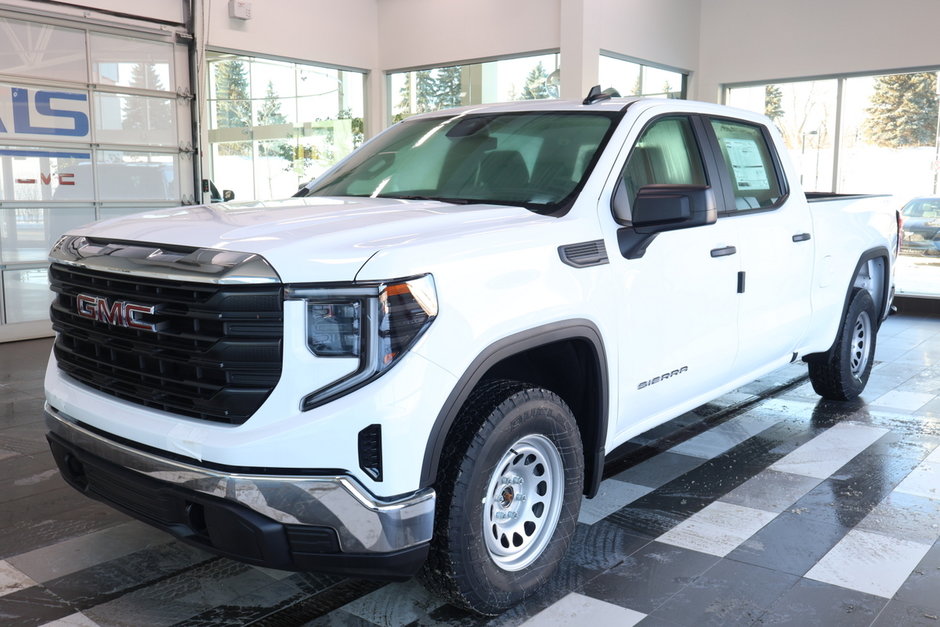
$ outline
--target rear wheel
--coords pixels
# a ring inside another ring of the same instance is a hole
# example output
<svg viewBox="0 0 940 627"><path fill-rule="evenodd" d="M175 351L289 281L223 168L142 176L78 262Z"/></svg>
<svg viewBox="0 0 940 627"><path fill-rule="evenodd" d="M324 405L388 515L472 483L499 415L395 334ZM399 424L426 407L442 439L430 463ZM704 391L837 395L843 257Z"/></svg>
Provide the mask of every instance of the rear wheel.
<svg viewBox="0 0 940 627"><path fill-rule="evenodd" d="M438 499L431 553L421 577L426 585L456 604L484 614L496 614L536 591L550 578L566 551L575 528L582 493L583 455L578 427L572 412L558 396L547 390L512 381L488 381L475 390L456 419L454 431L443 452L437 488Z"/></svg>
<svg viewBox="0 0 940 627"><path fill-rule="evenodd" d="M814 390L824 398L832 400L851 400L858 396L865 388L873 365L876 342L876 316L875 307L869 292L855 287L835 343L828 352L815 356L808 360L810 377Z"/></svg>

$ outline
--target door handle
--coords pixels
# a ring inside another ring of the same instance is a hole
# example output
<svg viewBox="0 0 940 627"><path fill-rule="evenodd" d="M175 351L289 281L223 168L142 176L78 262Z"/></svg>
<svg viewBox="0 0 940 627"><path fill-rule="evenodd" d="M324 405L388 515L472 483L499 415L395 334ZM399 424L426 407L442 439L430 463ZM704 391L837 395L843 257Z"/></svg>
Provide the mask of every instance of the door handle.
<svg viewBox="0 0 940 627"><path fill-rule="evenodd" d="M711 257L714 258L728 256L736 254L736 246L727 246L720 248L712 249L710 252Z"/></svg>
<svg viewBox="0 0 940 627"><path fill-rule="evenodd" d="M801 234L796 234L792 236L792 242L800 242L807 241L811 239L811 234L807 233L799 233Z"/></svg>

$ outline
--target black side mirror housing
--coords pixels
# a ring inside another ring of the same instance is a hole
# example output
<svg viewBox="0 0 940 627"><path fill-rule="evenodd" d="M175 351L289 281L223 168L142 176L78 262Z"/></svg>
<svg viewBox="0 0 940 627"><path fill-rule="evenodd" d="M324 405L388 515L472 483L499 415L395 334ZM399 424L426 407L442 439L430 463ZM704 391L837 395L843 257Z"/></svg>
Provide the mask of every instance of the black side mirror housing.
<svg viewBox="0 0 940 627"><path fill-rule="evenodd" d="M223 202L228 202L234 200L235 196L234 192L231 190L223 190L222 195Z"/></svg>
<svg viewBox="0 0 940 627"><path fill-rule="evenodd" d="M699 185L649 185L641 188L633 205L630 222L637 233L648 234L707 225L715 223L717 219L717 204L714 192L709 186Z"/></svg>
<svg viewBox="0 0 940 627"><path fill-rule="evenodd" d="M617 231L618 242L622 255L628 259L641 258L658 233L713 224L717 221L717 203L714 190L705 185L650 185L641 187L631 208L628 202L626 186L622 180L613 194L612 208L616 222L624 226Z"/></svg>

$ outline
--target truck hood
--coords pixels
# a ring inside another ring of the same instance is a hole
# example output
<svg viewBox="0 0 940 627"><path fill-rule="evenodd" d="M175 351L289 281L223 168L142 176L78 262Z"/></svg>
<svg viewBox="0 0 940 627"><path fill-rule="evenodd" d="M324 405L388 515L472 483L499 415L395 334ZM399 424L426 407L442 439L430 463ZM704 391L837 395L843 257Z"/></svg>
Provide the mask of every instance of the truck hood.
<svg viewBox="0 0 940 627"><path fill-rule="evenodd" d="M376 252L426 241L500 228L520 226L528 222L543 222L547 219L520 207L481 204L457 205L442 202L375 198L341 198L315 197L192 206L158 210L104 221L76 230L72 234L108 239L255 253L261 255L277 270L283 282L352 281L363 264Z"/></svg>

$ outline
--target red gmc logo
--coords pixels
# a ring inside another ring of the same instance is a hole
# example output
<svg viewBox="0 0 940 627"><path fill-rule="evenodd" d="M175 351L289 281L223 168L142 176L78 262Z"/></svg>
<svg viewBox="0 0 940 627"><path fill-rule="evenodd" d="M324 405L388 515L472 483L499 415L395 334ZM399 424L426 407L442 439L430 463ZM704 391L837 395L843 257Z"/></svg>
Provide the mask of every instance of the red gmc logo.
<svg viewBox="0 0 940 627"><path fill-rule="evenodd" d="M112 325L141 330L156 332L156 324L140 320L138 316L144 314L154 314L157 306L148 306L119 301L109 302L107 298L82 294L76 298L76 307L78 315L84 318Z"/></svg>

